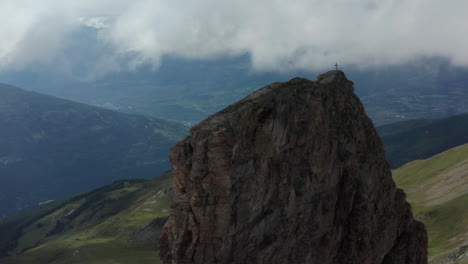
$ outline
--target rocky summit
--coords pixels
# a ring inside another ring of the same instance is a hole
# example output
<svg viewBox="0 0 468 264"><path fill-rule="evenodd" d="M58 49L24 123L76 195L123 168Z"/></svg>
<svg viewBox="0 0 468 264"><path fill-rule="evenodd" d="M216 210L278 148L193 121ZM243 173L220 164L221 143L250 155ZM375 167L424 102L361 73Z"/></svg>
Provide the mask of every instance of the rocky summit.
<svg viewBox="0 0 468 264"><path fill-rule="evenodd" d="M174 171L175 194L170 217L164 228L160 246L160 256L163 263L300 263L413 264L427 263L427 236L423 224L414 220L403 191L395 187L381 141L354 90L353 82L349 81L342 71L330 71L319 76L317 81L298 78L282 83L274 83L265 87L194 126L188 137L172 147L170 157Z"/></svg>

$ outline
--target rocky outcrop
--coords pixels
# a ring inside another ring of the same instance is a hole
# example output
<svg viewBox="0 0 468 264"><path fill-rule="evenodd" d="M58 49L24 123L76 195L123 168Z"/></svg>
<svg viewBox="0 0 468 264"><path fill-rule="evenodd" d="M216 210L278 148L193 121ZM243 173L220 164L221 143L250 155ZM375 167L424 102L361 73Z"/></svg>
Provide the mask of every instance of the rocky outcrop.
<svg viewBox="0 0 468 264"><path fill-rule="evenodd" d="M175 196L170 217L166 224L161 238L160 255L163 263L341 263L369 264L374 263L391 263L418 264L427 263L427 240L424 226L413 219L409 204L405 200L405 193L395 187L380 139L354 91L353 83L340 71L331 71L319 76L317 82L296 78L284 83L275 83L265 87L193 127L189 136L172 148L170 158L173 165L175 185Z"/></svg>

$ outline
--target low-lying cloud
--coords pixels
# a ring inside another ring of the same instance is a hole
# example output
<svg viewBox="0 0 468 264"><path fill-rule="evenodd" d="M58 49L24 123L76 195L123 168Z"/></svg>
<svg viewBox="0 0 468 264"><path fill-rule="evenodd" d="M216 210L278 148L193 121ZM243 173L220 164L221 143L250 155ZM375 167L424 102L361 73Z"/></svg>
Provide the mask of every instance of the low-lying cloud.
<svg viewBox="0 0 468 264"><path fill-rule="evenodd" d="M449 59L455 65L468 67L468 20L466 13L468 2L464 0L441 1L437 0L358 0L354 1L344 0L245 1L204 0L194 1L172 0L103 0L97 1L45 0L39 1L17 0L0 1L0 69L21 68L46 64L59 58L68 56L64 52L70 44L70 35L81 27L94 27L98 32L97 42L88 44L105 46L112 52L96 60L95 69L103 61L113 65L111 69L120 69L115 65L120 57L131 56L132 68L146 62L157 66L165 55L199 59L250 54L253 69L283 71L308 69L321 70L337 62L343 65L352 65L364 68L383 65L396 65L420 58L437 56Z"/></svg>

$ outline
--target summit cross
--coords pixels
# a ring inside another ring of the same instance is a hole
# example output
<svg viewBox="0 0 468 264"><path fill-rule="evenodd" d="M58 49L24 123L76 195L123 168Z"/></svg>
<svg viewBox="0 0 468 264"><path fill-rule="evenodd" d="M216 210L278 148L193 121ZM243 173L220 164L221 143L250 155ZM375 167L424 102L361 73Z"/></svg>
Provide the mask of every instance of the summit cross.
<svg viewBox="0 0 468 264"><path fill-rule="evenodd" d="M334 65L336 70L338 70L338 66L339 66L337 63Z"/></svg>

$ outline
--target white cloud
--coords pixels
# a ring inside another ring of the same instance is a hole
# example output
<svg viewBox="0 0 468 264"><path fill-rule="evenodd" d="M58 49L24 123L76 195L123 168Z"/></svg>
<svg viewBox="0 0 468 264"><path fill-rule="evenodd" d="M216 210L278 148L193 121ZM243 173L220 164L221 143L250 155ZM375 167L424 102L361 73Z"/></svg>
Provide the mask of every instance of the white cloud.
<svg viewBox="0 0 468 264"><path fill-rule="evenodd" d="M33 63L45 63L53 57L61 55L65 39L79 26L85 24L101 30L99 41L115 50L117 55L135 54L133 65L149 61L157 66L162 55L174 55L189 58L209 58L228 55L250 54L253 68L260 70L325 69L336 61L340 64L366 66L399 64L422 57L439 56L447 58L457 65L468 67L468 32L466 11L468 7L468 1L462 0L354 0L295 0L287 1L261 0L251 1L203 0L195 1L173 0L98 0L63 1L53 0L30 1L24 0L0 0L0 65L7 67L20 67ZM99 59L98 61L116 61Z"/></svg>
<svg viewBox="0 0 468 264"><path fill-rule="evenodd" d="M110 26L110 18L108 17L103 16L99 17L81 17L78 19L80 23L88 27L99 29L109 28Z"/></svg>

